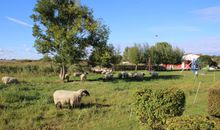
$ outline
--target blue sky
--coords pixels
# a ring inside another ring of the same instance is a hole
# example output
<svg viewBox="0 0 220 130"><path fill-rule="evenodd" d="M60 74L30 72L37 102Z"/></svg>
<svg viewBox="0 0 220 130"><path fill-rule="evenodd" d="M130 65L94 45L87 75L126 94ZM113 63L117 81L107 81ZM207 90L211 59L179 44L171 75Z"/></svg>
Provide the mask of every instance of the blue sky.
<svg viewBox="0 0 220 130"><path fill-rule="evenodd" d="M125 46L131 46L135 43L148 43L149 45L153 45L157 42L164 41L168 42L174 46L177 46L181 48L187 53L196 53L216 55L220 55L220 0L82 0L81 3L93 9L95 18L101 18L104 24L107 24L110 28L111 32L109 40L109 43L113 43L116 47L120 47L122 52ZM0 7L0 26L1 30L0 33L0 58L14 59L37 59L41 57L36 51L33 46L34 44L34 38L32 35L32 29L33 21L29 18L36 3L36 0L16 0L12 1L2 0ZM158 38L154 36L158 34Z"/></svg>

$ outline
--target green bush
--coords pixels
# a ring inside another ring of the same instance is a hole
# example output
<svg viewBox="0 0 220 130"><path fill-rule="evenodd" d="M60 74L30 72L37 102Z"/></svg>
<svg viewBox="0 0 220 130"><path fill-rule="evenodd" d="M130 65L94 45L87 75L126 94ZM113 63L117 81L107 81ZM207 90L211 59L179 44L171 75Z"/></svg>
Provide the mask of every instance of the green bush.
<svg viewBox="0 0 220 130"><path fill-rule="evenodd" d="M217 130L216 124L215 121L207 117L201 116L187 116L183 117L176 117L168 119L167 120L166 125L166 129L169 130Z"/></svg>
<svg viewBox="0 0 220 130"><path fill-rule="evenodd" d="M183 114L185 103L185 95L183 91L178 89L165 89L157 90L153 91L149 89L146 89L136 92L135 97L136 98L135 103L135 110L137 115L140 122L144 127L148 127L148 129L163 129L167 118L178 116L180 116Z"/></svg>
<svg viewBox="0 0 220 130"><path fill-rule="evenodd" d="M208 101L208 111L209 115L220 118L220 88L211 88L210 90L209 88Z"/></svg>

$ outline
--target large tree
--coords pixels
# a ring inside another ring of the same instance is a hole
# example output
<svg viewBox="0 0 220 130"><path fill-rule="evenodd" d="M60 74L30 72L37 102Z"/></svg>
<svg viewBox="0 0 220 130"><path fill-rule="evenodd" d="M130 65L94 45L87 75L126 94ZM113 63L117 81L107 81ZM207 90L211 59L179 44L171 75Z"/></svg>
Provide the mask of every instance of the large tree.
<svg viewBox="0 0 220 130"><path fill-rule="evenodd" d="M153 64L158 64L156 65L163 64L177 64L181 63L183 54L184 54L184 51L180 49L177 46L176 48L172 47L172 45L166 42L158 42L160 43L156 43L156 45L151 47L150 50L150 58Z"/></svg>
<svg viewBox="0 0 220 130"><path fill-rule="evenodd" d="M174 56L172 52L173 52L172 46L169 43L165 42L158 42L160 43L156 43L156 45L151 47L151 61L156 64L166 64L173 63L174 61L174 57L172 56Z"/></svg>
<svg viewBox="0 0 220 130"><path fill-rule="evenodd" d="M43 54L48 54L52 55L57 63L60 63L61 67L60 77L63 81L67 72L66 67L67 64L77 64L81 59L86 57L86 49L89 47L94 47L99 46L106 43L108 39L109 32L108 28L99 21L94 18L92 12L88 7L79 5L73 0L38 0L35 6L33 15L31 16L34 22L33 31L33 35L36 39L35 44L37 51Z"/></svg>

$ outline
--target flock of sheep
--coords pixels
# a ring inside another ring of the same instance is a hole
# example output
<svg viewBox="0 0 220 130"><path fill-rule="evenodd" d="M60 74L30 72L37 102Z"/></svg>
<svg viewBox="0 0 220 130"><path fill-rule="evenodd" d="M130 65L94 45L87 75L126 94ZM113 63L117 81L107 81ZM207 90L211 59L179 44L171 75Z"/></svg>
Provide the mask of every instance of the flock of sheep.
<svg viewBox="0 0 220 130"><path fill-rule="evenodd" d="M81 89L77 91L60 90L56 90L53 94L54 104L57 106L55 107L64 108L62 107L66 104L69 105L70 108L79 106L80 104L80 102L83 96L90 96L89 92L88 91L84 89ZM129 79L142 80L144 79L145 73L139 72L133 72L135 73L127 72L122 72L118 73L118 78L121 79ZM114 79L114 77L111 69L94 69L91 71L95 73L99 73L103 74L103 80L110 80ZM4 84L19 83L19 81L14 77L4 76L3 78L2 76L2 81ZM87 79L87 77L88 73L86 72L83 73L79 72L75 72L73 75L77 77L80 77L81 81L83 81ZM159 73L155 72L150 72L151 76L153 77L157 77ZM69 74L66 74L65 77L66 78L69 80Z"/></svg>

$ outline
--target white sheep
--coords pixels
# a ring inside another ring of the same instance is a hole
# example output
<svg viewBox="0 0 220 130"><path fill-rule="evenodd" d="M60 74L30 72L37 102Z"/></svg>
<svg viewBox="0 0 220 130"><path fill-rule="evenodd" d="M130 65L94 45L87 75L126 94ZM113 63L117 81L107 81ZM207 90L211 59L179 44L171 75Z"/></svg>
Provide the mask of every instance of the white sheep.
<svg viewBox="0 0 220 130"><path fill-rule="evenodd" d="M86 72L80 75L80 77L81 81L85 81L87 78L87 74L89 73Z"/></svg>
<svg viewBox="0 0 220 130"><path fill-rule="evenodd" d="M159 75L159 73L154 71L151 71L150 73L152 77L158 77Z"/></svg>
<svg viewBox="0 0 220 130"><path fill-rule="evenodd" d="M134 73L128 73L128 76L129 78L133 78L134 77Z"/></svg>
<svg viewBox="0 0 220 130"><path fill-rule="evenodd" d="M69 81L70 74L66 73L68 74L64 74L66 75L64 76L68 83Z"/></svg>
<svg viewBox="0 0 220 130"><path fill-rule="evenodd" d="M79 76L83 73L79 72L75 72L73 75L76 77L81 77Z"/></svg>
<svg viewBox="0 0 220 130"><path fill-rule="evenodd" d="M134 73L133 77L137 80L143 80L145 75L145 73L139 73L141 72L137 73Z"/></svg>
<svg viewBox="0 0 220 130"><path fill-rule="evenodd" d="M113 80L113 74L111 73L106 73L103 78L103 80Z"/></svg>
<svg viewBox="0 0 220 130"><path fill-rule="evenodd" d="M84 89L81 89L77 91L60 90L56 90L53 94L54 104L55 102L56 107L60 107L61 108L66 104L68 104L70 108L79 106L80 104L80 102L83 96L90 96L89 92L88 91Z"/></svg>
<svg viewBox="0 0 220 130"><path fill-rule="evenodd" d="M4 84L17 83L18 83L18 80L14 77L4 76L3 78L2 76L2 81Z"/></svg>

